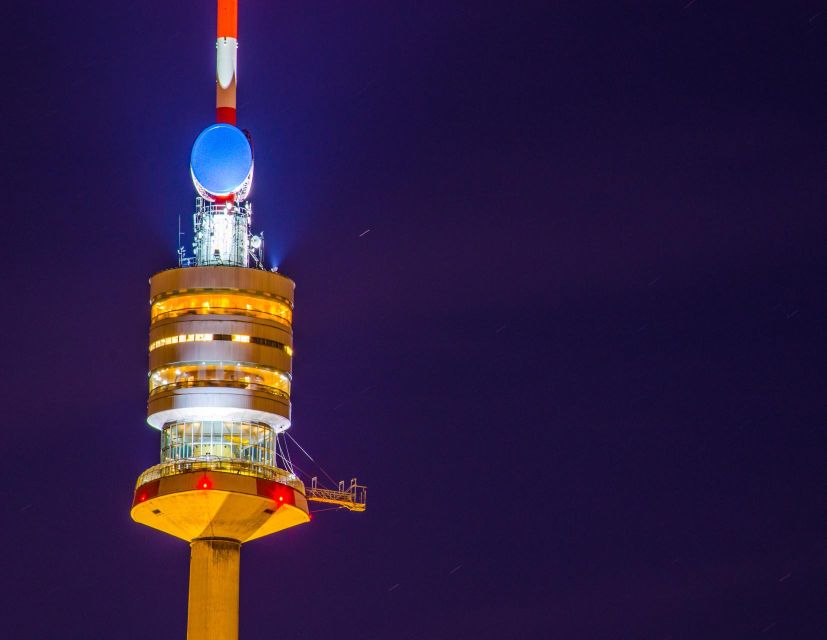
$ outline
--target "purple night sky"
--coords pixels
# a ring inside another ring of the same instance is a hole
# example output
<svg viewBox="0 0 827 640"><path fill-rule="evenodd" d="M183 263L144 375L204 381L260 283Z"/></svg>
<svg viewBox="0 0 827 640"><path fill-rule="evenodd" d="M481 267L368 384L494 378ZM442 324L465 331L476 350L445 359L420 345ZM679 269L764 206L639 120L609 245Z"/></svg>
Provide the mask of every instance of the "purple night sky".
<svg viewBox="0 0 827 640"><path fill-rule="evenodd" d="M240 0L239 125L251 130L256 150L253 227L264 230L268 259L297 282L292 434L336 479L356 476L370 487L367 513L320 512L312 523L244 546L241 575L241 637L246 640L791 639L827 638L827 502L824 491L827 232L827 5L824 1L470 2L288 2ZM145 424L149 275L175 265L178 215L189 232L195 195L187 168L192 141L214 118L215 2L19 2L5 15L3 129L5 192L5 423L0 485L3 507L0 616L3 638L39 640L185 638L188 546L129 520L131 493L139 472L158 462L159 435Z"/></svg>

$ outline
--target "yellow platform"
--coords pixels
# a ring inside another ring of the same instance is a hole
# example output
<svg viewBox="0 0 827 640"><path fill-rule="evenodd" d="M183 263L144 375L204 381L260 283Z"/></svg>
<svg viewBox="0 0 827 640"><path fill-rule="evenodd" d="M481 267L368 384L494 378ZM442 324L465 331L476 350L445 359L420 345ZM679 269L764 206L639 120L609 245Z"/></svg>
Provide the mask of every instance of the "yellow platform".
<svg viewBox="0 0 827 640"><path fill-rule="evenodd" d="M201 538L225 538L243 543L291 527L311 521L306 496L296 488L275 481L229 473L200 470L163 477L144 483L136 488L131 515L134 521L189 542Z"/></svg>

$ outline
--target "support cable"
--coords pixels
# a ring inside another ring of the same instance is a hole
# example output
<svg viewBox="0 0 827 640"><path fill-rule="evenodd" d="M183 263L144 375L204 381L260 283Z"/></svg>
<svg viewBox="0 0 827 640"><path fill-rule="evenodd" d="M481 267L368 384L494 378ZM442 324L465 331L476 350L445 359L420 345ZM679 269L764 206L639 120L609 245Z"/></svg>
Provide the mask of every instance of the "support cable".
<svg viewBox="0 0 827 640"><path fill-rule="evenodd" d="M334 486L338 486L338 482L332 478L324 468L317 462L313 458L289 433L285 432L285 433L294 443L307 457L310 461L314 463Z"/></svg>

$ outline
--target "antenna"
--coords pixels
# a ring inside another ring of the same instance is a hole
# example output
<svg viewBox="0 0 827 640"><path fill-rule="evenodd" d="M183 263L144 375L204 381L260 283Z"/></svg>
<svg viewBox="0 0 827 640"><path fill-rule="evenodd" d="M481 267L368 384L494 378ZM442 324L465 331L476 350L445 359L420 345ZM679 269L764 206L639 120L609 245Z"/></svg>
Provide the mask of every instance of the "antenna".
<svg viewBox="0 0 827 640"><path fill-rule="evenodd" d="M216 78L216 122L236 125L237 58L238 38L238 0L218 0L217 21L217 41L216 45L217 53Z"/></svg>
<svg viewBox="0 0 827 640"><path fill-rule="evenodd" d="M181 242L182 231L181 230L181 217L179 212L178 219L177 248L177 252L179 261L179 267L183 266L183 262L184 258L185 250Z"/></svg>

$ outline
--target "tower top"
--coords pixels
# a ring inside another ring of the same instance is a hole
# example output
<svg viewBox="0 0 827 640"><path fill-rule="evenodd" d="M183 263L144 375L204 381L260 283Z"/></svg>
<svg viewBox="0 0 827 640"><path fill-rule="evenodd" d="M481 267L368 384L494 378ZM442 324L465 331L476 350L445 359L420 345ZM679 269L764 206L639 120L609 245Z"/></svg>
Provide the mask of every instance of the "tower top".
<svg viewBox="0 0 827 640"><path fill-rule="evenodd" d="M253 149L249 134L236 127L236 113L238 4L237 0L217 0L216 81L216 123L205 128L197 137L193 145L190 160L190 171L193 184L200 197L197 201L194 219L194 258L187 258L183 247L179 247L179 265L248 267L251 256L256 264L261 269L261 236L251 236L250 227L252 209L247 199L251 188L253 173Z"/></svg>
<svg viewBox="0 0 827 640"><path fill-rule="evenodd" d="M246 199L252 182L253 159L252 146L248 135L236 128L236 119L238 0L217 0L216 83L216 124L206 128L198 136L193 146L190 165L193 183L200 196L211 202L235 201L240 202Z"/></svg>

